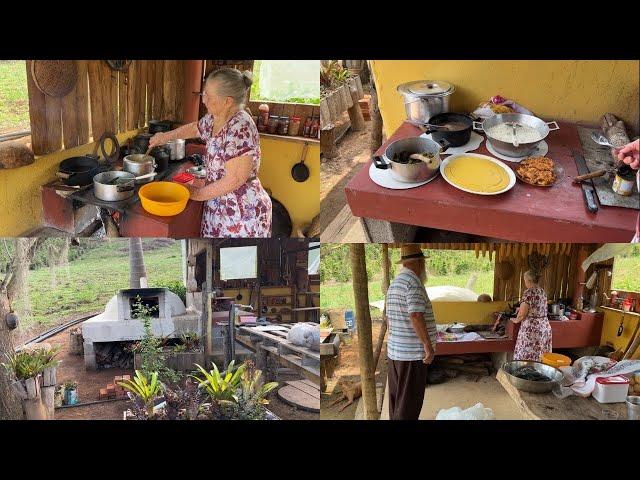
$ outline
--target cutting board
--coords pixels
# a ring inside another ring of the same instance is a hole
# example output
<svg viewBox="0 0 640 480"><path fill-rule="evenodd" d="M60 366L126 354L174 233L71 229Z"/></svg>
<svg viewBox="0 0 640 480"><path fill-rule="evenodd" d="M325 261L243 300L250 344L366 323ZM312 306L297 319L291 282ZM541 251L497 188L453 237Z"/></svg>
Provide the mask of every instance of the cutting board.
<svg viewBox="0 0 640 480"><path fill-rule="evenodd" d="M610 148L601 146L597 144L590 138L591 132L603 133L598 129L591 129L583 127L577 127L582 145L585 161L590 172L598 171L604 168L613 168L614 163ZM639 194L636 183L631 196L623 196L615 193L612 189L613 175L594 178L593 182L600 204L610 206L629 208L640 210L640 205L637 198Z"/></svg>

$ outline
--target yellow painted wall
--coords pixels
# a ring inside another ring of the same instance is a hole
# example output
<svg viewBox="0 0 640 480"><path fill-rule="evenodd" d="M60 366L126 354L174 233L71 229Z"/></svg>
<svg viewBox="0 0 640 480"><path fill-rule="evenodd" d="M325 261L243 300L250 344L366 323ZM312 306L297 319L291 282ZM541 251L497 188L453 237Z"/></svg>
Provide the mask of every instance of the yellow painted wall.
<svg viewBox="0 0 640 480"><path fill-rule="evenodd" d="M300 183L293 180L291 176L291 169L296 163L300 162L303 149L303 143L271 138L261 137L261 144L262 159L259 174L260 181L265 188L271 190L272 196L283 204L288 211L293 223L293 236L297 229L311 223L312 219L320 213L320 149L318 144L310 144L305 155L305 165L309 166L310 176L305 182Z"/></svg>
<svg viewBox="0 0 640 480"><path fill-rule="evenodd" d="M604 310L604 319L601 340L601 345L610 345L616 350L625 350L629 344L640 319L639 315L632 315L628 314L624 315L623 324L624 329L622 335L618 338L617 333L623 313L608 311ZM638 349L632 359L640 359L640 349Z"/></svg>
<svg viewBox="0 0 640 480"><path fill-rule="evenodd" d="M494 324L493 313L497 311L503 311L508 308L508 303L503 301L485 302L439 302L433 301L432 305L436 323L441 324L448 324L456 322L471 324Z"/></svg>
<svg viewBox="0 0 640 480"><path fill-rule="evenodd" d="M455 85L456 90L451 99L451 111L470 112L480 103L498 94L518 102L538 116L548 120L563 120L591 124L598 123L601 115L608 112L615 114L637 133L639 126L639 61L547 60L530 61L437 60L403 61L395 60L372 60L372 69L378 91L379 103L386 135L390 136L406 117L402 96L395 90L398 85L412 80L431 79L447 81Z"/></svg>
<svg viewBox="0 0 640 480"><path fill-rule="evenodd" d="M284 204L292 218L294 230L308 224L320 212L319 198L320 149L317 144L310 145L305 156L305 164L310 168L310 178L304 183L295 182L290 175L291 167L300 161L303 143L275 139L261 138L262 160L259 177L265 188L271 189L273 196ZM95 143L91 143L80 147L38 157L32 165L15 169L0 170L0 236L17 236L41 226L42 219L41 186L55 179L59 163L66 158L93 152ZM130 137L138 133L138 130L117 135L118 141L122 144Z"/></svg>
<svg viewBox="0 0 640 480"><path fill-rule="evenodd" d="M74 148L37 157L32 165L13 169L0 169L0 236L19 236L40 226L42 221L41 186L56 179L56 174L60 162L67 158L92 153L95 147L95 142ZM121 145L129 138L137 134L138 130L117 134L118 141Z"/></svg>

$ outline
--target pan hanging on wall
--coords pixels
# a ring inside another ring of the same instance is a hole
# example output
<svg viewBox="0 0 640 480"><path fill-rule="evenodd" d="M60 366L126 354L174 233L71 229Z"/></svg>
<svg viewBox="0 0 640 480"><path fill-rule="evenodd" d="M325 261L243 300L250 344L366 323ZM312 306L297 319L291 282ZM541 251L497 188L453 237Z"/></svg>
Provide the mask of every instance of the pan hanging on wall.
<svg viewBox="0 0 640 480"><path fill-rule="evenodd" d="M78 75L75 61L71 60L33 60L31 63L31 75L36 86L40 91L46 95L57 98L62 98L71 92L74 88L76 84Z"/></svg>
<svg viewBox="0 0 640 480"><path fill-rule="evenodd" d="M106 60L107 63L112 70L121 71L126 71L128 68L132 61L133 60Z"/></svg>

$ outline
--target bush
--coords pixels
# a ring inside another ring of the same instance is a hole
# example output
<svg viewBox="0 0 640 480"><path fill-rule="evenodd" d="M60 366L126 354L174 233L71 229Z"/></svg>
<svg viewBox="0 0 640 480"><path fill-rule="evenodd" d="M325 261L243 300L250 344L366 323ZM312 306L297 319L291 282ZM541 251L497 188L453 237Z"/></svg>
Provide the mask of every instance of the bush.
<svg viewBox="0 0 640 480"><path fill-rule="evenodd" d="M172 282L167 282L163 284L158 285L158 287L162 287L167 288L172 292L179 296L183 303L186 304L186 286L180 281L174 281Z"/></svg>

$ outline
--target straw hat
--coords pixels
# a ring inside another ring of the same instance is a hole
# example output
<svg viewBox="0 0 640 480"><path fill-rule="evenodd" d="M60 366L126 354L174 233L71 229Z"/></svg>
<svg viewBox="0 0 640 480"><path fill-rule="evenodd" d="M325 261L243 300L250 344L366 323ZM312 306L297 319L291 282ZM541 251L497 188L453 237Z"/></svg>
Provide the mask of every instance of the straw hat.
<svg viewBox="0 0 640 480"><path fill-rule="evenodd" d="M423 253L421 249L419 244L409 244L401 246L401 256L400 260L395 263L400 264L405 260L416 258L427 258Z"/></svg>

